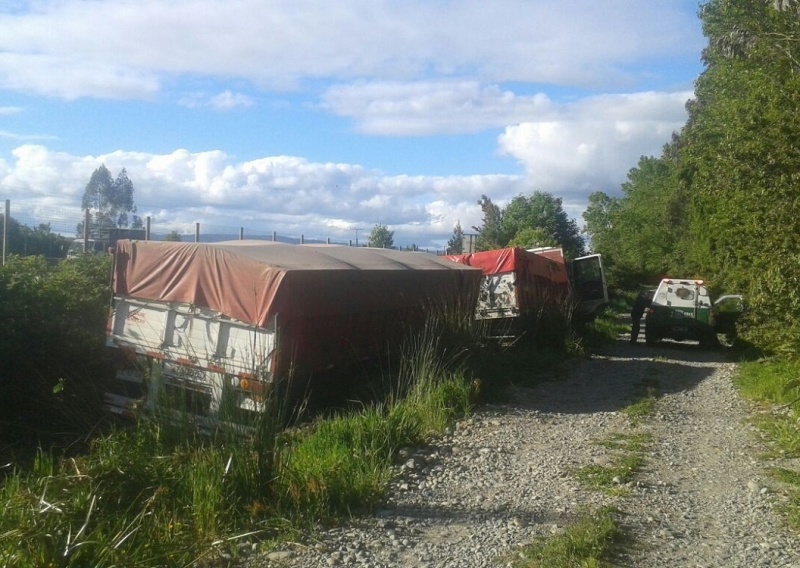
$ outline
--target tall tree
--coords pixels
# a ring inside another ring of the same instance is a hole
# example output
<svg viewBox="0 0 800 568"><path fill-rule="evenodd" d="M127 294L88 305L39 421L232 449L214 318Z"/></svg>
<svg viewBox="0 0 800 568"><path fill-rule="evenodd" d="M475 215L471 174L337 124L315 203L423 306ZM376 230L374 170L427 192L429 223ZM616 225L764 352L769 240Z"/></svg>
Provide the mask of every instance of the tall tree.
<svg viewBox="0 0 800 568"><path fill-rule="evenodd" d="M530 238L535 238L541 242L529 244L533 246L560 246L567 258L575 258L582 255L585 251L585 246L577 223L567 215L562 206L562 199L545 192L535 191L530 196L520 195L514 198L502 212L502 222L503 232L510 237L509 242L522 232Z"/></svg>
<svg viewBox="0 0 800 568"><path fill-rule="evenodd" d="M499 206L495 205L489 197L483 194L478 202L483 213L483 224L479 227L473 227L477 234L475 246L476 251L494 250L506 246L508 239L505 235L502 223L502 211Z"/></svg>
<svg viewBox="0 0 800 568"><path fill-rule="evenodd" d="M371 231L369 239L369 243L371 247L380 248L391 248L393 245L393 241L394 231L389 230L387 226L380 224L376 224Z"/></svg>
<svg viewBox="0 0 800 568"><path fill-rule="evenodd" d="M676 203L681 197L677 163L665 156L659 158L642 156L636 167L631 169L622 188L625 198L613 216L619 231L616 246L616 261L629 272L646 281L658 280L669 273L672 266L681 265L683 261L675 260L675 255L681 251L679 244L683 237L681 230L684 224L679 215L675 215Z"/></svg>
<svg viewBox="0 0 800 568"><path fill-rule="evenodd" d="M560 246L556 240L540 228L526 227L517 231L513 238L508 242L507 246L529 249L541 247L555 247Z"/></svg>
<svg viewBox="0 0 800 568"><path fill-rule="evenodd" d="M143 226L141 218L135 215L137 209L134 203L134 187L124 167L114 180L105 165L101 165L98 169L94 171L86 187L82 200L82 210L89 211L92 217L90 231L102 233L108 229L126 227L139 228ZM83 221L78 226L78 235L83 233ZM131 213L133 218L128 220Z"/></svg>
<svg viewBox="0 0 800 568"><path fill-rule="evenodd" d="M608 258L613 257L616 244L615 231L616 223L614 218L620 207L620 199L610 196L603 192L594 192L589 195L587 208L582 215L584 222L583 232L589 239L591 250Z"/></svg>
<svg viewBox="0 0 800 568"><path fill-rule="evenodd" d="M447 244L447 254L455 255L458 254L462 254L463 250L463 245L464 233L458 220L453 231L453 233Z"/></svg>

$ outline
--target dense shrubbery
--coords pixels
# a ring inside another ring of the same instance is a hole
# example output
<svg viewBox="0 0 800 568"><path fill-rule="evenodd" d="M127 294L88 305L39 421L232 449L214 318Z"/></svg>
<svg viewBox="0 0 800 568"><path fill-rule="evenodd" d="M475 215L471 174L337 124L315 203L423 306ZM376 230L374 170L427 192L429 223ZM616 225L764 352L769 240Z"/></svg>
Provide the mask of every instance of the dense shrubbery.
<svg viewBox="0 0 800 568"><path fill-rule="evenodd" d="M26 432L86 431L98 417L98 382L108 375L107 359L103 346L109 298L109 260L101 257L88 257L62 262L55 266L47 263L43 257L11 257L0 270L0 402L3 438L17 437Z"/></svg>

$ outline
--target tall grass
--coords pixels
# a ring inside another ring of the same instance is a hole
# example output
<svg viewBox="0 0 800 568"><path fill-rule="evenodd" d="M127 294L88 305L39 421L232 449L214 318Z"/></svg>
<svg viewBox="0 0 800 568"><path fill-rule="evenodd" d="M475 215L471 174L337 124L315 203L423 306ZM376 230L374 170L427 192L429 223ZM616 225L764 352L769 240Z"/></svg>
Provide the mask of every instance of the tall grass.
<svg viewBox="0 0 800 568"><path fill-rule="evenodd" d="M277 396L265 403L268 410L243 429L222 430L205 436L187 416L171 410L141 420L134 426L96 438L85 455L60 459L41 452L30 469L19 469L6 478L0 490L0 565L27 567L187 566L226 550L233 553L238 539L275 539L289 531L370 509L382 496L390 478L391 464L398 448L421 443L469 408L472 387L447 354L443 356L442 334L432 335L434 326L405 346L391 394L386 400L356 410L318 419L308 425L285 430L286 419Z"/></svg>
<svg viewBox="0 0 800 568"><path fill-rule="evenodd" d="M739 372L736 378L736 384L742 395L750 399L769 404L789 405L795 412L800 409L800 361L775 359L741 363Z"/></svg>
<svg viewBox="0 0 800 568"><path fill-rule="evenodd" d="M441 431L457 417L469 412L473 388L455 362L458 351L441 331L442 321L432 319L420 333L409 337L400 350L399 369L387 379L391 383L386 401L364 407L360 411L344 412L316 421L311 428L300 433L284 454L278 478L278 500L283 511L296 519L307 521L333 518L370 509L383 494L389 479L392 459L400 448L424 442Z"/></svg>

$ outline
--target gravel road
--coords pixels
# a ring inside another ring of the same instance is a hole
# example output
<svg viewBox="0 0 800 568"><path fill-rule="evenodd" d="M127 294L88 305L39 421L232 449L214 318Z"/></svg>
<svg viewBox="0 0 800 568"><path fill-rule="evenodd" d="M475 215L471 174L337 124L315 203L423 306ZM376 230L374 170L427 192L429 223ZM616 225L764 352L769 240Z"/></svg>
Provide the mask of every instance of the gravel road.
<svg viewBox="0 0 800 568"><path fill-rule="evenodd" d="M635 567L800 567L800 537L785 528L775 511L784 497L765 475L764 444L746 420L751 410L730 384L737 367L721 352L702 350L695 344L665 342L657 346L630 345L622 338L599 355L572 363L566 376L529 389L514 388L508 405L483 406L430 447L405 450L397 465L398 475L383 506L375 514L268 553L253 554L245 563L246 568L387 567L462 568L506 566L518 549L538 536L553 536L581 514L607 504L621 511L622 525L632 540L615 565ZM607 464L613 451L597 443L617 434L648 433L644 467L618 496L585 488L574 476L575 467ZM620 411L640 393L644 384L656 387L659 398L654 413L635 425Z"/></svg>

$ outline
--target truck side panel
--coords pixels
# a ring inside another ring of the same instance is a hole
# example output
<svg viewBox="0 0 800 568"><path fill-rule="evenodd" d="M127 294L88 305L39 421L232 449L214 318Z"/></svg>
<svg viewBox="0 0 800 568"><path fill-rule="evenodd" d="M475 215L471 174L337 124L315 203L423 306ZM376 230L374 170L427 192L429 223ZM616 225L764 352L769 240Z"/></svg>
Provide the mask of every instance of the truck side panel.
<svg viewBox="0 0 800 568"><path fill-rule="evenodd" d="M140 383L150 406L158 395L159 389L194 393L191 412L203 414L216 414L226 401L244 410L258 410L263 393L272 376L273 357L277 343L276 327L265 329L228 318L214 311L185 304L138 300L116 295L111 311L107 345L136 356L123 358L132 364L121 366L117 373L119 382ZM124 414L137 402L129 395L109 392L105 401L113 412ZM145 387L146 377L151 383Z"/></svg>

